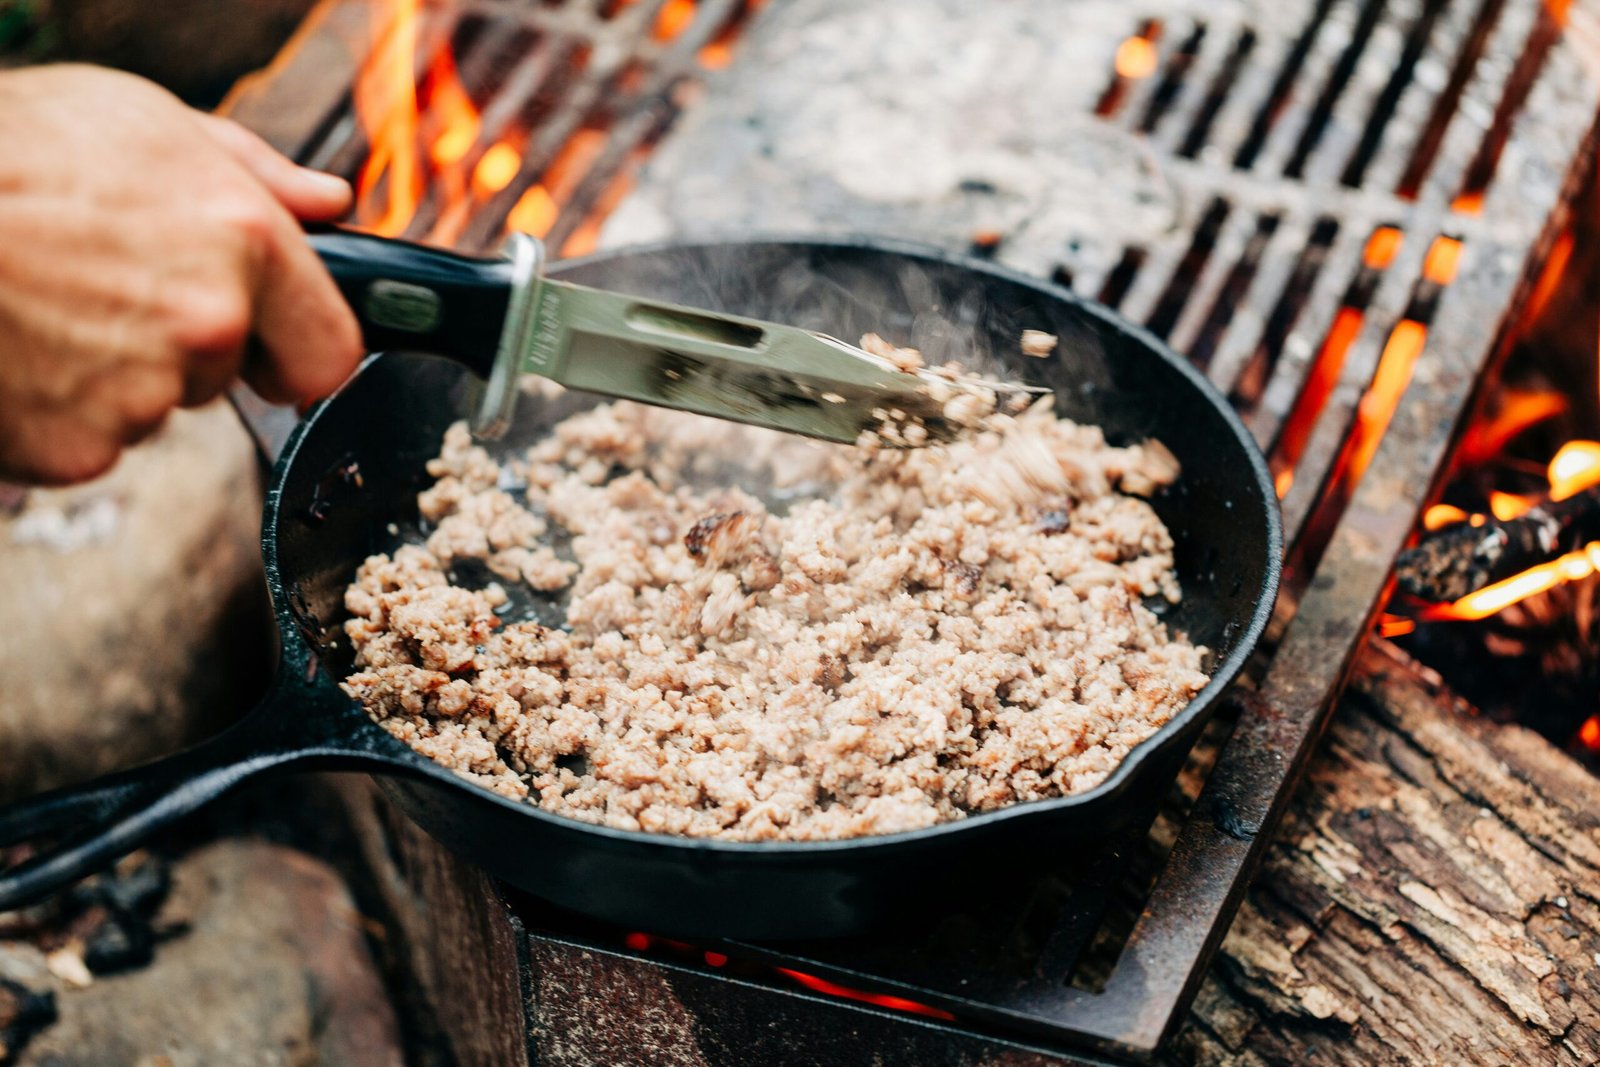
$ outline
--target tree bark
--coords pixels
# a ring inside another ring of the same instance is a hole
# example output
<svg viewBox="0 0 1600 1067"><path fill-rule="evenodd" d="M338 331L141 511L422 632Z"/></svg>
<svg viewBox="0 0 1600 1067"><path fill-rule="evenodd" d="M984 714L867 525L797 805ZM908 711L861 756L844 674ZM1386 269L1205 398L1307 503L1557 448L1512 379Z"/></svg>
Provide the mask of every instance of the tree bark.
<svg viewBox="0 0 1600 1067"><path fill-rule="evenodd" d="M1484 720L1444 689L1438 678L1381 642L1366 652L1331 728L1185 1026L1169 1051L1172 1062L1210 1064L1345 1063L1594 1063L1600 1053L1600 782L1533 732Z"/></svg>

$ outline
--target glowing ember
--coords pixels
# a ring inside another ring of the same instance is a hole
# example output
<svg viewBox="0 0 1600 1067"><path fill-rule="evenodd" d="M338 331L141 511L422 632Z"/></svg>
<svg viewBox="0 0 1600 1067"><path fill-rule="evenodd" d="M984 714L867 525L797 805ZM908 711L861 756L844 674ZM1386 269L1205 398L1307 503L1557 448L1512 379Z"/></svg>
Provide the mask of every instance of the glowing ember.
<svg viewBox="0 0 1600 1067"><path fill-rule="evenodd" d="M947 1011L899 996L871 992L848 987L808 973L781 967L756 967L746 961L735 965L740 970L781 974L807 988L830 996L853 1000L892 1010L946 1020L954 1020L955 1016ZM623 939L624 945L635 952L666 950L718 968L729 967L731 960L726 954L707 950L702 951L685 942L639 932L628 932Z"/></svg>
<svg viewBox="0 0 1600 1067"><path fill-rule="evenodd" d="M486 199L509 185L515 178L521 167L521 157L517 150L507 142L501 141L487 149L473 172L473 192L482 199Z"/></svg>
<svg viewBox="0 0 1600 1067"><path fill-rule="evenodd" d="M815 976L785 968L774 968L780 973L784 974L810 989L831 995L893 1009L945 1020L952 1020L956 1017L947 1011L896 996L866 992L837 984Z"/></svg>
<svg viewBox="0 0 1600 1067"><path fill-rule="evenodd" d="M1452 603L1427 609L1423 617L1429 620L1475 620L1488 617L1527 598L1572 581L1588 578L1600 567L1600 541L1551 562L1537 566ZM1600 484L1600 442L1581 440L1566 443L1547 466L1551 500L1562 500ZM1539 501L1539 497L1495 491L1490 493L1490 510L1496 520L1507 521L1520 517ZM1464 518L1476 527L1487 521L1483 515L1469 515L1447 505L1435 505L1424 515L1423 526L1431 531Z"/></svg>
<svg viewBox="0 0 1600 1067"><path fill-rule="evenodd" d="M1453 281L1458 269L1462 244L1458 239L1441 236L1434 240L1425 256L1423 272L1427 279L1441 285L1446 285Z"/></svg>
<svg viewBox="0 0 1600 1067"><path fill-rule="evenodd" d="M1294 471L1291 467L1278 471L1274 478L1274 486L1276 494L1280 500L1286 497L1294 484Z"/></svg>
<svg viewBox="0 0 1600 1067"><path fill-rule="evenodd" d="M1366 265L1375 269L1383 269L1391 265L1399 250L1403 241L1403 236L1399 230L1390 226L1382 226L1373 231L1364 249L1363 258Z"/></svg>
<svg viewBox="0 0 1600 1067"><path fill-rule="evenodd" d="M1131 36L1122 42L1117 49L1114 61L1114 69L1119 77L1132 80L1143 79L1153 74L1158 65L1158 53L1153 41L1143 36Z"/></svg>
<svg viewBox="0 0 1600 1067"><path fill-rule="evenodd" d="M543 238L553 226L559 215L559 208L544 184L535 184L521 197L508 215L507 229Z"/></svg>
<svg viewBox="0 0 1600 1067"><path fill-rule="evenodd" d="M1583 724L1578 732L1578 736L1583 745L1591 750L1600 751L1600 714L1588 718Z"/></svg>
<svg viewBox="0 0 1600 1067"><path fill-rule="evenodd" d="M658 40L669 41L679 36L693 23L695 15L695 0L667 0L658 14L653 33Z"/></svg>

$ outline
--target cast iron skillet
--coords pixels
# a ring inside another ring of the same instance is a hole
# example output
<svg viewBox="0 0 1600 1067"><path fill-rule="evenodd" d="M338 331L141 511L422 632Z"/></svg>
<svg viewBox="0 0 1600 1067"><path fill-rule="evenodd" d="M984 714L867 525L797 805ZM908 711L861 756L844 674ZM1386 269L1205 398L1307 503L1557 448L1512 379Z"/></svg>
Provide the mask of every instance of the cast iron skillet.
<svg viewBox="0 0 1600 1067"><path fill-rule="evenodd" d="M1009 359L1011 370L1053 388L1063 415L1102 426L1114 443L1158 436L1182 462L1182 478L1153 502L1174 537L1184 600L1168 614L1169 623L1215 651L1212 680L1194 701L1090 793L1021 805L914 832L821 843L737 843L647 834L586 824L492 795L419 756L372 723L335 685L349 671L350 651L339 639L342 592L365 555L394 547L393 524L408 522L444 429L458 414L468 373L441 359L401 355L374 356L337 395L319 405L297 428L273 471L262 523L265 567L281 638L281 663L270 695L241 722L198 747L145 766L23 802L0 816L0 846L58 833L63 840L0 876L0 911L32 901L126 852L154 832L258 773L276 769L357 768L373 771L406 812L437 839L498 877L555 903L630 927L675 934L767 939L850 934L965 891L962 876L1034 865L1039 854L1105 831L1167 786L1201 727L1261 634L1278 588L1281 532L1267 467L1240 422L1205 380L1152 336L1056 287L986 264L883 241L772 241L654 246L563 263L552 272L568 280L814 328L851 339L870 329L920 346L936 358L975 351L1014 353L1023 327L1056 332L1062 341L1050 360ZM569 395L561 401L523 406L510 447L525 443L586 401Z"/></svg>

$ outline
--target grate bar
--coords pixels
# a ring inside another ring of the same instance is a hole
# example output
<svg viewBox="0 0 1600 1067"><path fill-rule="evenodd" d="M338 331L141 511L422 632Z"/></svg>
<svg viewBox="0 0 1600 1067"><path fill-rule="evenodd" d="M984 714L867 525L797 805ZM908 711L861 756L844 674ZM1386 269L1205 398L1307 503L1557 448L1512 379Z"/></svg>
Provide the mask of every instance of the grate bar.
<svg viewBox="0 0 1600 1067"><path fill-rule="evenodd" d="M1476 15L1466 3L1449 4L1448 0L1427 0L1421 19L1411 29L1400 62L1356 151L1340 178L1344 185L1358 187L1366 184L1389 191L1397 187L1399 170L1415 151L1418 140L1426 134L1428 117L1444 98L1450 83L1446 75L1460 60Z"/></svg>
<svg viewBox="0 0 1600 1067"><path fill-rule="evenodd" d="M625 175L628 160L664 134L674 116L671 107L657 104L636 110L621 124L614 128L600 153L575 188L568 203L546 238L551 248L559 254L575 231L587 221L597 203L614 181Z"/></svg>
<svg viewBox="0 0 1600 1067"><path fill-rule="evenodd" d="M1320 417L1305 450L1293 487L1284 501L1285 529L1299 534L1328 489L1338 459L1356 423L1358 409L1392 329L1404 313L1419 278L1426 250L1441 232L1452 194L1458 188L1470 157L1463 149L1479 140L1466 138L1471 129L1458 118L1447 132L1441 158L1424 187L1396 261L1380 280L1363 324L1363 331L1350 351L1339 384ZM1504 67L1498 90L1503 94L1517 91L1510 78L1511 67ZM1503 33L1497 40L1500 48L1515 48L1515 39ZM1533 17L1526 28L1530 36L1539 33L1539 20ZM1426 346L1421 358L1428 361L1433 344Z"/></svg>
<svg viewBox="0 0 1600 1067"><path fill-rule="evenodd" d="M1336 71L1342 58L1356 54L1351 51L1357 28L1365 21L1365 13L1382 4L1382 0L1335 0L1325 20L1320 24L1301 65L1295 72L1282 107L1278 110L1257 156L1247 169L1263 175L1283 174L1298 145L1317 124L1316 114L1320 106L1331 106L1329 92L1335 92Z"/></svg>
<svg viewBox="0 0 1600 1067"><path fill-rule="evenodd" d="M466 243L482 247L498 238L504 218L550 164L558 150L602 102L602 94L615 87L617 80L627 67L625 50L595 49L596 58L580 86L571 93L559 118L538 130L525 156L523 170L479 212L465 233ZM672 84L684 78L693 67L693 56L716 36L742 6L743 0L704 0L696 9L695 21L673 40L647 74L642 85L630 95L633 99L665 97Z"/></svg>
<svg viewBox="0 0 1600 1067"><path fill-rule="evenodd" d="M1483 117L1497 112L1505 95L1513 90L1510 80L1522 55L1529 49L1538 33L1543 13L1542 5L1511 4L1492 31L1481 58L1462 92L1461 105L1446 126L1437 159L1418 190L1418 199L1441 197L1453 198L1460 192L1468 167L1482 144L1485 133Z"/></svg>
<svg viewBox="0 0 1600 1067"><path fill-rule="evenodd" d="M1317 0L1296 38L1270 51L1276 64L1269 68L1266 54L1260 57L1258 71L1247 72L1241 89L1235 96L1235 106L1224 109L1224 118L1217 123L1218 133L1213 142L1239 170L1251 170L1271 133L1279 113L1289 107L1298 76L1333 9L1334 0ZM1274 71L1269 81L1267 75L1269 69Z"/></svg>
<svg viewBox="0 0 1600 1067"><path fill-rule="evenodd" d="M1433 102L1433 107L1426 117L1417 116L1418 138L1403 156L1397 151L1382 153L1371 171L1371 182L1384 188L1394 188L1401 197L1413 198L1437 156L1446 126L1459 107L1463 90L1476 71L1487 41L1500 19L1506 0L1483 0L1472 20L1471 30L1457 47L1451 49L1455 57L1448 81ZM1404 172L1393 173L1404 161Z"/></svg>
<svg viewBox="0 0 1600 1067"><path fill-rule="evenodd" d="M1283 500L1284 528L1294 540L1299 538L1314 507L1321 499L1354 424L1360 403L1371 382L1384 347L1410 302L1420 274L1424 256L1438 232L1439 211L1430 218L1414 218L1394 263L1380 274L1372 299L1364 310L1361 331L1347 353L1339 378L1296 465L1294 484Z"/></svg>
<svg viewBox="0 0 1600 1067"><path fill-rule="evenodd" d="M1346 85L1334 105L1319 142L1308 152L1300 169L1289 171L1314 185L1337 181L1348 187L1361 187L1359 177L1390 125L1400 97L1414 81L1417 61L1445 0L1408 0L1385 4Z"/></svg>
<svg viewBox="0 0 1600 1067"><path fill-rule="evenodd" d="M1193 350L1202 326L1211 315L1213 307L1222 294L1225 286L1243 267L1243 259L1260 229L1262 216L1252 211L1236 210L1230 213L1218 233L1212 251L1202 271L1190 281L1188 295L1182 311L1167 338L1174 348L1197 359L1201 357Z"/></svg>
<svg viewBox="0 0 1600 1067"><path fill-rule="evenodd" d="M1192 239L1186 251L1173 268L1160 298L1145 318L1147 327L1159 337L1167 339L1181 311L1190 298L1194 281L1216 258L1218 236L1230 216L1234 214L1231 203L1219 196L1212 199L1193 230Z"/></svg>
<svg viewBox="0 0 1600 1067"><path fill-rule="evenodd" d="M1155 76L1124 80L1120 96L1117 100L1115 113L1108 118L1116 126L1133 131L1149 109L1162 78ZM1194 21L1184 18L1173 18L1166 20L1154 20L1156 25L1153 43L1157 54L1157 71L1170 69L1173 58L1194 29Z"/></svg>
<svg viewBox="0 0 1600 1067"><path fill-rule="evenodd" d="M1157 126L1149 131L1152 144L1165 153L1174 151L1203 117L1203 111L1215 90L1226 89L1226 81L1237 69L1238 40L1241 30L1235 20L1211 18L1205 25L1206 31L1193 58L1186 67L1182 89Z"/></svg>
<svg viewBox="0 0 1600 1067"><path fill-rule="evenodd" d="M1592 137L1597 91L1569 47L1531 49L1553 26L1536 0L1281 0L1281 12L1248 3L1252 22L1172 0L1155 0L1132 15L1162 22L1154 74L1119 82L1109 125L1140 141L1183 207L1177 225L1120 239L1074 234L1058 275L1188 348L1215 383L1235 395L1259 441L1274 446L1317 368L1317 354L1348 297L1366 306L1316 423L1287 435L1304 444L1284 508L1297 543L1297 577L1280 608L1276 646L1261 653L1259 695L1238 692L1239 717L1168 856L1152 834L1092 854L1100 885L1067 879L979 918L975 943L750 948L744 952L868 989L896 988L914 1001L960 1005L951 1033L1038 1034L1116 1054L1150 1056L1186 1005L1255 865L1377 605L1393 559L1443 458L1451 429L1523 287L1540 240ZM504 191L474 203L466 243L490 244L519 196L544 176L571 133L604 127L605 141L580 175L570 163L550 241L558 249L587 226L685 106L668 92L696 71L695 51L739 18L735 0L701 0L692 27L670 43L633 39L651 28L628 4L606 19L607 0L465 0L472 23L457 35L462 76L496 120L474 152L508 129L532 129L522 172ZM1349 476L1352 434L1395 322L1416 314L1423 259L1440 230L1464 239L1461 277L1440 294L1415 376L1361 478ZM356 167L364 147L349 112L349 65L305 66L317 43L309 38L273 79L302 128L272 117L259 92L239 94L301 158L318 153ZM785 66L804 89L807 64L793 62L804 8L820 20L877 9L829 0L790 0L784 27L703 106L743 122L773 102L738 96ZM796 200L827 226L935 233L941 222L879 202L857 209L846 198L812 201L797 185ZM646 175L640 195L673 197L673 166L695 168L718 125L695 123ZM1508 140L1481 219L1454 203L1492 124ZM684 207L672 224L754 229L757 219L731 203L749 194L732 181L721 202ZM1006 235L997 257L1037 265L1061 253L1025 226ZM365 41L367 5L359 0L327 0L314 18ZM1398 254L1381 270L1363 263L1370 233L1386 223L1405 231ZM565 79L564 41L592 51L582 72ZM917 0L883 0L916 20ZM832 1002L833 1020L870 1018ZM947 243L964 248L972 234L965 227ZM536 944L568 950L537 930ZM617 954L618 968L650 966ZM1084 81L1088 101L1104 82Z"/></svg>
<svg viewBox="0 0 1600 1067"><path fill-rule="evenodd" d="M1286 292L1311 239L1312 227L1302 214L1284 219L1267 243L1249 288L1239 302L1207 368L1210 381L1226 394L1234 394L1247 365L1263 342L1263 334L1270 319Z"/></svg>
<svg viewBox="0 0 1600 1067"><path fill-rule="evenodd" d="M1365 245L1374 226L1371 222L1345 217L1327 252L1302 312L1287 334L1276 365L1268 378L1258 405L1246 415L1246 424L1264 451L1270 452L1286 419L1299 396L1314 362L1319 355L1351 283L1360 267Z"/></svg>
<svg viewBox="0 0 1600 1067"><path fill-rule="evenodd" d="M1378 96L1386 74L1394 70L1399 58L1400 37L1391 21L1409 22L1406 17L1416 0L1399 0L1400 19L1394 20L1395 6L1388 0L1368 0L1361 9L1353 33L1322 88L1282 172L1288 177L1317 183L1319 177L1309 169L1312 160L1319 157L1347 158L1354 148L1366 118Z"/></svg>

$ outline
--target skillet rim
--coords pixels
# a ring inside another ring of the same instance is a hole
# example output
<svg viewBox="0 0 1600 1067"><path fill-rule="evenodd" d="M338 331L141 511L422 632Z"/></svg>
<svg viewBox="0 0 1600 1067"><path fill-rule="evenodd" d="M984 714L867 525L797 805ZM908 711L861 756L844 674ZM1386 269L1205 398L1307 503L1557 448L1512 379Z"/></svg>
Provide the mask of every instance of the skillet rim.
<svg viewBox="0 0 1600 1067"><path fill-rule="evenodd" d="M1206 376L1154 334L1109 308L1050 281L968 255L901 238L759 232L722 237L707 233L690 238L639 242L549 264L551 276L627 256L716 247L785 245L893 255L936 262L1017 285L1073 306L1076 311L1141 343L1148 353L1179 372L1201 400L1217 411L1243 452L1265 509L1268 556L1253 612L1234 649L1216 667L1205 687L1163 726L1135 746L1102 782L1081 794L1027 801L914 830L817 841L738 841L622 829L551 813L528 801L515 801L469 782L395 738L368 717L357 701L344 695L329 671L318 670L318 681L359 715L358 726L409 758L404 761L432 781L454 787L510 813L533 817L559 832L591 834L622 845L744 857L798 858L870 847L885 851L919 847L937 839L957 839L1114 800L1147 763L1159 756L1208 715L1251 657L1272 615L1279 591L1283 561L1282 513L1264 455L1233 408ZM370 354L346 384L313 406L297 423L272 468L263 512L262 551L282 643L297 642L320 664L322 655L294 626L277 547L284 488L303 443L348 387L386 354Z"/></svg>

